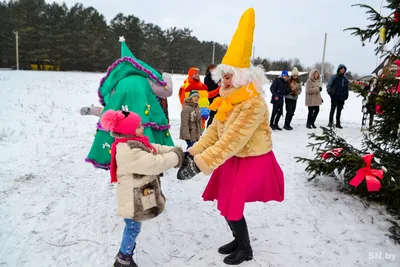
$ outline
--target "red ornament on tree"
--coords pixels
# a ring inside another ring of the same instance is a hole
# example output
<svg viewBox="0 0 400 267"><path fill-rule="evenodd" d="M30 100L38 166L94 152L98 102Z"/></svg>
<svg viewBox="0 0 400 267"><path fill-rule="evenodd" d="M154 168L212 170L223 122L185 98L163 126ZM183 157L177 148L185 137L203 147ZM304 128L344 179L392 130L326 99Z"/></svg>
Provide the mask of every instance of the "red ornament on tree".
<svg viewBox="0 0 400 267"><path fill-rule="evenodd" d="M376 105L376 112L378 115L382 115L384 112L384 111L381 105Z"/></svg>
<svg viewBox="0 0 400 267"><path fill-rule="evenodd" d="M345 149L341 148L335 148L335 149L328 151L324 152L321 156L324 160L326 160L332 157L340 157L340 153Z"/></svg>
<svg viewBox="0 0 400 267"><path fill-rule="evenodd" d="M400 10L396 10L398 11L395 11L394 16L394 22L399 22L400 16Z"/></svg>

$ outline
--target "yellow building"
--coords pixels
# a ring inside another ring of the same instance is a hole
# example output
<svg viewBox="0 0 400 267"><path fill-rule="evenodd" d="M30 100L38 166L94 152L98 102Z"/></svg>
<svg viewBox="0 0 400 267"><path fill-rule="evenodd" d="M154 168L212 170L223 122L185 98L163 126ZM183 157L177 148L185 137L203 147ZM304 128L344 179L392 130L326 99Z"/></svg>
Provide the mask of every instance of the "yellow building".
<svg viewBox="0 0 400 267"><path fill-rule="evenodd" d="M31 61L30 63L30 67L32 70L36 70L55 71L60 71L60 66L58 62L50 60L45 59L43 60L39 60Z"/></svg>

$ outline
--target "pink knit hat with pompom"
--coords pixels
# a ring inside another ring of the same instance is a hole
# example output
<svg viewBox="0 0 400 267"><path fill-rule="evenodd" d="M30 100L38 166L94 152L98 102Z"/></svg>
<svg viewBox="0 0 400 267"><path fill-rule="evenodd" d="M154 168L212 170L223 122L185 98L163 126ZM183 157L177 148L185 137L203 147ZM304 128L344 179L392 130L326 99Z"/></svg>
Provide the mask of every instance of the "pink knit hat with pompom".
<svg viewBox="0 0 400 267"><path fill-rule="evenodd" d="M117 133L125 135L129 135L136 136L136 130L139 126L141 122L141 119L139 115L133 112L123 111L119 110L117 111L111 110L107 110L101 117L100 122L101 126L106 130Z"/></svg>

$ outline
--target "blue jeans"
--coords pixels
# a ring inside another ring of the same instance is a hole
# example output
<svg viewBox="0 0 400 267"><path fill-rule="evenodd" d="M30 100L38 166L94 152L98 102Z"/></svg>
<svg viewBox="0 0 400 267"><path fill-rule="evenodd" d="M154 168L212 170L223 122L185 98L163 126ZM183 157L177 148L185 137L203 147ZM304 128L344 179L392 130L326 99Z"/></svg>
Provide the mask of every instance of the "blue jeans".
<svg viewBox="0 0 400 267"><path fill-rule="evenodd" d="M136 245L136 239L140 232L142 223L141 222L137 222L131 219L127 219L125 218L124 220L126 224L124 231L122 240L120 250L123 254L127 254L129 255L133 254L133 251Z"/></svg>

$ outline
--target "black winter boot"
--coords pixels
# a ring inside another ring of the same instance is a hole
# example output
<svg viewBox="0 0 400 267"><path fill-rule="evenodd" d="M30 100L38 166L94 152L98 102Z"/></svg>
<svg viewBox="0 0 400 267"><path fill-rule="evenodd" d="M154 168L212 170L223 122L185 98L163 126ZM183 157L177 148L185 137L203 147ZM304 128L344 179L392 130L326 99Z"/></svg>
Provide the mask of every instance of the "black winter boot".
<svg viewBox="0 0 400 267"><path fill-rule="evenodd" d="M289 130L293 130L293 129L290 125L285 124L283 128L283 129L287 130L291 131Z"/></svg>
<svg viewBox="0 0 400 267"><path fill-rule="evenodd" d="M224 263L230 265L238 265L245 261L249 261L253 259L253 254L252 249L250 245L249 235L246 222L244 216L241 220L237 221L230 221L236 239L238 244L238 248L231 254L224 259Z"/></svg>
<svg viewBox="0 0 400 267"><path fill-rule="evenodd" d="M279 114L275 117L274 126L275 124L275 129L281 131L282 131L282 128L279 127L279 121L282 115L280 114Z"/></svg>
<svg viewBox="0 0 400 267"><path fill-rule="evenodd" d="M336 115L336 128L343 129L343 127L341 125L341 113L342 109L338 107Z"/></svg>
<svg viewBox="0 0 400 267"><path fill-rule="evenodd" d="M234 240L227 244L222 246L218 249L218 252L221 254L230 254L234 252L237 249L238 245L238 244L236 240L235 235L229 221L227 221L228 225L231 230L233 234Z"/></svg>
<svg viewBox="0 0 400 267"><path fill-rule="evenodd" d="M285 119L285 123L283 129L291 131L289 130L293 130L293 129L290 125L292 120L292 116L288 114L287 114Z"/></svg>
<svg viewBox="0 0 400 267"><path fill-rule="evenodd" d="M114 267L138 267L138 266L134 261L132 257L134 255L124 254L120 252L119 252L115 258L115 262L113 266Z"/></svg>

